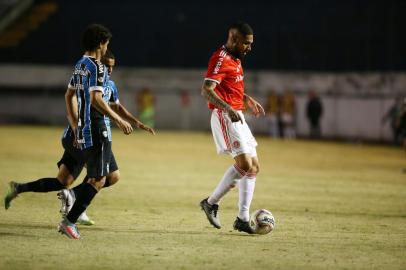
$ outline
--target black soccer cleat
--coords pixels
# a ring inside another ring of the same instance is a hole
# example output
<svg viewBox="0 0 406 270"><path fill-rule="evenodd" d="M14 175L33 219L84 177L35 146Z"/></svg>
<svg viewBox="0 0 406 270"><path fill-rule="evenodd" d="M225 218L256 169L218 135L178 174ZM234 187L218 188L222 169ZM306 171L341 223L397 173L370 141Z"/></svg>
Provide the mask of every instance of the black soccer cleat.
<svg viewBox="0 0 406 270"><path fill-rule="evenodd" d="M205 212L207 218L211 225L213 225L215 228L220 229L221 228L221 224L218 216L217 215L218 210L219 206L216 204L210 205L208 202L208 197L200 202L201 209Z"/></svg>
<svg viewBox="0 0 406 270"><path fill-rule="evenodd" d="M254 232L250 226L248 221L244 221L237 217L235 221L233 226L234 230L239 230L237 231L245 232L249 234L254 234Z"/></svg>

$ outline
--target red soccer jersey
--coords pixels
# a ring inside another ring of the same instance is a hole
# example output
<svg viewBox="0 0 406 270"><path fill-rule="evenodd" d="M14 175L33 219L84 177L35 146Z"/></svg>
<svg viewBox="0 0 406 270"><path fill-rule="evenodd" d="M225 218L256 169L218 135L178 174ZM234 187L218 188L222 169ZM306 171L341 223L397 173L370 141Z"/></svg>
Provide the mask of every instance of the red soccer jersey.
<svg viewBox="0 0 406 270"><path fill-rule="evenodd" d="M223 45L221 48L214 52L209 61L208 70L206 74L205 80L210 80L216 82L217 84L215 91L220 98L231 106L233 109L240 110L244 109L244 101L243 103L244 92L243 71L240 59L236 58L229 53ZM216 107L211 103L209 101L208 105L210 109L214 109Z"/></svg>

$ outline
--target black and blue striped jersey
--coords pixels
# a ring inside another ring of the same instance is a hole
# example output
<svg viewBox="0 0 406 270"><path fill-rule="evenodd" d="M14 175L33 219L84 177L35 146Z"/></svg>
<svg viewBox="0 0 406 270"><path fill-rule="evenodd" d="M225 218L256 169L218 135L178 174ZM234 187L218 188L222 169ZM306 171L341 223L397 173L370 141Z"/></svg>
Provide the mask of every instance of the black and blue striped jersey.
<svg viewBox="0 0 406 270"><path fill-rule="evenodd" d="M107 76L107 81L105 85L105 89L103 97L104 101L109 104L119 104L119 97L118 90L114 82L115 81L110 80L109 76ZM108 116L104 116L104 120L107 127L108 133L108 138L111 142L112 139L111 128L111 122Z"/></svg>
<svg viewBox="0 0 406 270"><path fill-rule="evenodd" d="M108 76L106 67L97 59L85 55L76 63L74 71L69 84L69 88L75 89L78 103L78 116L77 139L83 149L93 146L92 130L96 130L104 125L108 129L111 127L106 125L105 116L101 113L91 106L90 96L90 92L95 91L101 91L104 98L106 86L108 82Z"/></svg>

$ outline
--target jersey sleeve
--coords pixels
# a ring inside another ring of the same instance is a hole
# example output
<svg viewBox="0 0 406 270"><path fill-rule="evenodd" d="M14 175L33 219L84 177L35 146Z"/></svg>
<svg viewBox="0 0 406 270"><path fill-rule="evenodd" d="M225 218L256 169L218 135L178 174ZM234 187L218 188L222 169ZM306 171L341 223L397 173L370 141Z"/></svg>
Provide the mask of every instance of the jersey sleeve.
<svg viewBox="0 0 406 270"><path fill-rule="evenodd" d="M94 65L88 70L90 71L89 78L89 91L99 91L104 92L104 85L105 69L104 65L98 60L96 60Z"/></svg>
<svg viewBox="0 0 406 270"><path fill-rule="evenodd" d="M72 75L69 81L68 85L68 89L70 89L74 90L75 88L74 76Z"/></svg>
<svg viewBox="0 0 406 270"><path fill-rule="evenodd" d="M219 52L221 53L215 52L217 53L213 54L209 61L208 68L205 78L205 80L208 80L216 82L218 84L220 84L223 79L225 78L226 74L226 64L224 63L226 60L226 55L224 51Z"/></svg>
<svg viewBox="0 0 406 270"><path fill-rule="evenodd" d="M110 103L119 104L119 95L118 90L114 82L115 81L110 80L110 85L112 92L109 102Z"/></svg>

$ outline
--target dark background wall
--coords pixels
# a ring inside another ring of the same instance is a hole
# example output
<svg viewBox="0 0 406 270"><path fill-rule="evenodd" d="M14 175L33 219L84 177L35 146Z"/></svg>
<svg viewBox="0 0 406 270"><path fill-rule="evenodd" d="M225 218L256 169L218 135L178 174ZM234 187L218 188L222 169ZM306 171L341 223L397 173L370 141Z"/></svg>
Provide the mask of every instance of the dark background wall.
<svg viewBox="0 0 406 270"><path fill-rule="evenodd" d="M253 51L244 64L250 69L339 71L387 71L406 70L406 59L405 55L406 41L405 31L406 21L406 1L273 1L219 2L213 1L167 2L109 1L105 0L93 1L69 0L71 1L52 1L58 3L58 11L37 30L31 33L19 46L9 49L0 49L0 63L34 63L73 64L81 54L80 43L80 35L87 24L95 22L104 24L112 30L114 36L111 42L111 47L118 59L119 65L142 67L169 67L204 68L212 51L225 41L227 28L234 20L245 20L251 24L255 32Z"/></svg>

